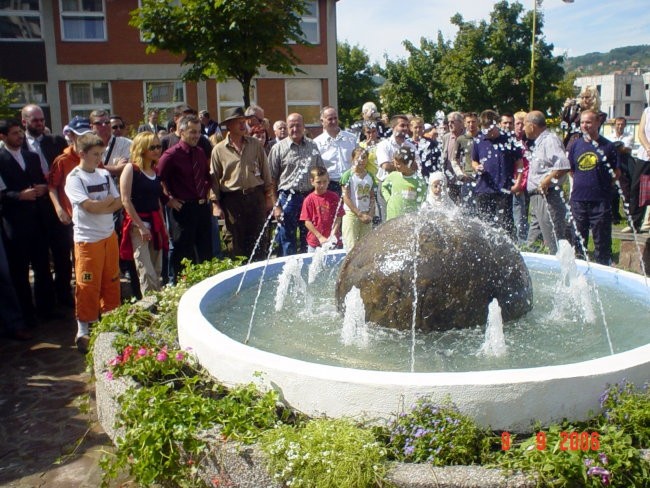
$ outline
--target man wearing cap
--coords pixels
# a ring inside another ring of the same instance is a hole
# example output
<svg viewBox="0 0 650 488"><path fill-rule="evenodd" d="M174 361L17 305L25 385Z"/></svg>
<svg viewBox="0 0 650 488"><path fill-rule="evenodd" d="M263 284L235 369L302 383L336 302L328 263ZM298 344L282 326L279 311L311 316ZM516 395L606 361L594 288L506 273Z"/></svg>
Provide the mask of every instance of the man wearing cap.
<svg viewBox="0 0 650 488"><path fill-rule="evenodd" d="M175 282L182 270L181 262L184 257L195 263L201 263L212 258L211 211L208 195L211 184L208 159L198 144L201 134L201 125L196 115L184 115L178 122L177 128L180 133L180 141L165 151L158 162L157 169L167 197L169 234L171 239L169 262L172 277Z"/></svg>
<svg viewBox="0 0 650 488"><path fill-rule="evenodd" d="M221 218L225 219L227 234L225 240L232 256L251 256L257 239L264 227L267 215L273 207L274 193L266 154L262 145L257 139L247 135L246 116L243 109L238 107L227 111L223 122L229 131L227 137L215 146L211 159L212 187L214 194L215 213ZM261 259L266 257L269 243L266 235L261 241L261 249L257 250L254 257Z"/></svg>
<svg viewBox="0 0 650 488"><path fill-rule="evenodd" d="M89 119L76 116L67 125L66 135L71 142L52 163L47 179L49 196L59 221L58 232L60 233L57 242L60 249L57 253L61 255L60 271L57 267L57 260L55 257L55 271L57 294L60 303L69 306L74 306L70 285L72 270L72 263L70 256L73 246L72 206L64 190L67 176L81 161L76 150L76 141L79 136L92 131ZM67 287L64 285L67 279Z"/></svg>
<svg viewBox="0 0 650 488"><path fill-rule="evenodd" d="M45 238L47 231L46 226L50 203L47 198L47 185L38 155L23 148L25 136L20 120L10 119L0 124L0 133L3 137L5 145L0 150L0 178L4 182L2 216L3 236L5 241L10 273L20 304L25 322L29 325L35 325L35 310L29 278L30 264L34 273L34 295L37 311L45 318L49 318L53 315L54 297L54 288L49 266L48 242Z"/></svg>
<svg viewBox="0 0 650 488"><path fill-rule="evenodd" d="M274 188L277 193L276 205L274 209L274 216L280 224L277 235L283 257L297 253L296 238L296 231L300 223L300 252L307 252L307 230L304 226L304 221L298 221L304 199L313 190L310 180L310 171L313 166L324 166L319 150L314 142L304 136L305 128L302 115L293 113L288 116L285 127L288 127L289 135L273 146L269 155L269 165Z"/></svg>

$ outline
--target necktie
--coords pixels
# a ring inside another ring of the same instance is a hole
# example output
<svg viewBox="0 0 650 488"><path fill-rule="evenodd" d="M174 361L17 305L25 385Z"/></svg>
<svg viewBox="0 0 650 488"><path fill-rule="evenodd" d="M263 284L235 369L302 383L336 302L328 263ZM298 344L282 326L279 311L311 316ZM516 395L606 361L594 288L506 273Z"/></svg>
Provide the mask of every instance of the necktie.
<svg viewBox="0 0 650 488"><path fill-rule="evenodd" d="M34 153L38 154L41 164L41 168L46 178L49 172L49 168L46 160L41 149L40 142L39 138L34 138L32 144L32 148Z"/></svg>
<svg viewBox="0 0 650 488"><path fill-rule="evenodd" d="M204 168L197 156L197 148L193 147L190 153L193 163L193 175L196 191L197 189L198 198L201 199L205 197L204 192L205 183L204 174Z"/></svg>

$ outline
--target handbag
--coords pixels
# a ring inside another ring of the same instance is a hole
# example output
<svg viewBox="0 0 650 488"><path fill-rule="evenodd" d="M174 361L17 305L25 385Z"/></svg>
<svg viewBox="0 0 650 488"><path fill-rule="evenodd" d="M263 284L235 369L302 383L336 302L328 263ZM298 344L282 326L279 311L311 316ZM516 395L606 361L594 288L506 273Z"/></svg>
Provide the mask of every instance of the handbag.
<svg viewBox="0 0 650 488"><path fill-rule="evenodd" d="M646 175L641 175L640 179L639 200L639 207L648 206L650 205L650 174L644 174Z"/></svg>

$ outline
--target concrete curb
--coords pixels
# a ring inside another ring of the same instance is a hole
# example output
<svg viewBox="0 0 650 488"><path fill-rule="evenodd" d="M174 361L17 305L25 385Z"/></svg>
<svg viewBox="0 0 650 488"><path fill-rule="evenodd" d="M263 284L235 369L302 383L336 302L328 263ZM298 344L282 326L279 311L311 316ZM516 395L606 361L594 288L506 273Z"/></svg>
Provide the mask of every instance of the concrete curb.
<svg viewBox="0 0 650 488"><path fill-rule="evenodd" d="M220 436L219 428L202 433L201 438L206 440L209 447L204 458L200 461L199 470L201 478L211 487L216 482L239 488L282 488L279 484L275 483L266 471L265 455L257 445L246 445L231 441L224 442ZM510 476L504 476L501 470L484 468L480 466L455 466L438 468L423 464L391 463L388 479L398 488L529 488L536 486L535 481L521 474ZM93 350L96 397L98 418L104 430L114 443L124 433L114 427L119 409L117 398L130 387L138 385L130 378L118 378L110 380L106 376L108 364L119 352L112 346L117 333L102 333L96 339Z"/></svg>

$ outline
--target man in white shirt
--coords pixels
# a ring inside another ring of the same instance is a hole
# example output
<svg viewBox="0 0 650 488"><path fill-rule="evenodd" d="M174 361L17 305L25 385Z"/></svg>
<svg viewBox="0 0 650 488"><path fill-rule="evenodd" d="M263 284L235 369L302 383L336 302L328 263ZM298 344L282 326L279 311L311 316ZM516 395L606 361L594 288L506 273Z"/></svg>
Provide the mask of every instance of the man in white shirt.
<svg viewBox="0 0 650 488"><path fill-rule="evenodd" d="M93 110L89 116L92 130L101 138L105 145L102 161L105 169L115 178L119 178L124 166L129 162L130 154L131 140L125 137L112 135L110 118L108 113L104 110Z"/></svg>
<svg viewBox="0 0 650 488"><path fill-rule="evenodd" d="M377 145L376 154L376 159L378 168L376 177L379 183L379 188L377 192L377 196L381 220L386 221L386 203L381 193L381 185L383 181L394 169L393 162L393 158L395 154L400 148L405 147L411 148L415 153L416 163L419 169L420 163L417 148L410 142L407 139L409 128L409 121L406 115L399 114L392 117L390 122L392 134L389 138L381 140Z"/></svg>
<svg viewBox="0 0 650 488"><path fill-rule="evenodd" d="M324 164L328 171L330 181L328 189L335 192L340 196L341 190L340 180L343 173L351 167L351 158L352 152L356 146L356 136L349 132L342 130L339 126L339 122L337 110L333 107L327 106L321 110L321 120L323 132L318 136L314 140L320 152Z"/></svg>
<svg viewBox="0 0 650 488"><path fill-rule="evenodd" d="M532 153L529 157L529 171L527 183L527 190L530 196L530 204L531 224L528 235L527 245L533 245L540 231L545 244L553 255L557 252L557 242L564 238L566 225L565 216L567 212L566 206L562 196L561 182L569 171L570 165L562 143L558 137L547 129L544 113L538 111L532 111L525 116L524 127L527 139L535 141Z"/></svg>

